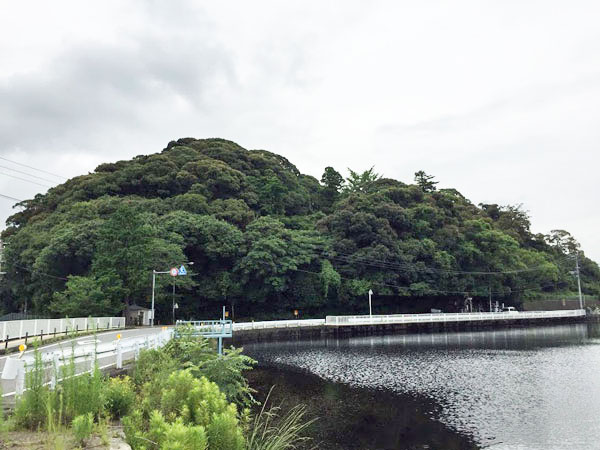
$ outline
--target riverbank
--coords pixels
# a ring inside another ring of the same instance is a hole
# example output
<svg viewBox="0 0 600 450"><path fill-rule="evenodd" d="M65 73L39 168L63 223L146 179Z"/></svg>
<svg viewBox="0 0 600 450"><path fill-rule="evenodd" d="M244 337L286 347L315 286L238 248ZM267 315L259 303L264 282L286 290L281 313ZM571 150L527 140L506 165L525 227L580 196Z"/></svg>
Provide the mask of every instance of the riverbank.
<svg viewBox="0 0 600 450"><path fill-rule="evenodd" d="M398 395L391 392L357 388L324 380L307 372L272 366L262 365L247 373L248 382L257 392L257 399L263 403L271 387L274 386L269 403L273 405L281 405L284 413L299 403L307 406L307 418L317 418L308 431L314 442L305 448L315 447L322 450L407 450L428 449L451 450L474 450L479 448L467 437L459 434L432 418L436 405L427 399L404 395Z"/></svg>

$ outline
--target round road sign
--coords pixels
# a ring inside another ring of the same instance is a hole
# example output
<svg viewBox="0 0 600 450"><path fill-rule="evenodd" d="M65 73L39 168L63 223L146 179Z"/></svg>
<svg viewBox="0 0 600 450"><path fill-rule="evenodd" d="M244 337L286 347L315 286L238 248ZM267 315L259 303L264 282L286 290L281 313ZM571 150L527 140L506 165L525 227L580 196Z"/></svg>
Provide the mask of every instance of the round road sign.
<svg viewBox="0 0 600 450"><path fill-rule="evenodd" d="M178 276L179 271L177 270L179 269L175 268L176 267L170 269L170 275L174 277L177 276Z"/></svg>

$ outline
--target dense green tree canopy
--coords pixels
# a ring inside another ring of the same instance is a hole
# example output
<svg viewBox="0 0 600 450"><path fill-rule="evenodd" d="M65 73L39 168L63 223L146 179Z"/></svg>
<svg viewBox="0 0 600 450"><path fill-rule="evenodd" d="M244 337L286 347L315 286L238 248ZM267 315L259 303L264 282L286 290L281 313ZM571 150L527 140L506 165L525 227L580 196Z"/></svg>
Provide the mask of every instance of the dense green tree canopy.
<svg viewBox="0 0 600 450"><path fill-rule="evenodd" d="M362 172L351 171L347 181L332 167L326 167L320 181L302 173L287 159L264 150L247 150L225 139L183 139L171 142L162 152L99 166L94 173L77 177L21 204L24 208L9 218L4 232L6 273L0 285L1 309L7 312L25 310L51 315L117 314L128 304L150 305L152 270L164 271L184 263L190 272L186 277L157 276L157 318L168 321L173 300L180 304L179 317L202 318L218 316L221 305L229 305L241 317L282 317L299 308L302 315L364 311L364 297L372 288L387 311L424 310L433 303L448 310L458 307L467 295L483 301L489 298L515 303L523 299L557 293L569 295L576 291L574 255L579 254L584 293L594 295L600 294L600 273L598 265L584 256L576 240L565 230L553 230L547 235L531 233L529 216L521 205L473 204L454 189L437 189L433 176L417 171L413 185L382 177L371 168Z"/></svg>

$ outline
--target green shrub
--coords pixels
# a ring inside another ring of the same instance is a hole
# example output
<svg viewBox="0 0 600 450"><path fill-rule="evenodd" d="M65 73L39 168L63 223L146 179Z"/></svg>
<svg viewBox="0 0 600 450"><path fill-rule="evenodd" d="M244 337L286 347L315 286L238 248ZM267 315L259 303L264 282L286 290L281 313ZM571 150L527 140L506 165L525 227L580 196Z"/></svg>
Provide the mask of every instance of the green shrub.
<svg viewBox="0 0 600 450"><path fill-rule="evenodd" d="M89 438L92 432L94 419L92 413L88 413L86 414L77 416L73 419L72 424L72 430L75 437L81 445L84 445L86 439Z"/></svg>
<svg viewBox="0 0 600 450"><path fill-rule="evenodd" d="M127 416L122 419L123 429L125 436L127 442L131 445L133 449L144 448L146 443L145 438L145 433L147 430L141 410L135 409Z"/></svg>
<svg viewBox="0 0 600 450"><path fill-rule="evenodd" d="M205 440L209 444L208 448L218 450L237 450L243 448L244 441L236 405L229 402L216 384L203 377L199 379L194 377L190 369L175 371L165 380L161 382L155 380L144 385L141 395L144 399L140 407L123 420L129 444L135 449L143 448L152 442L160 444L159 449L166 445L165 436L178 436L181 441L180 447L170 443L163 448L203 448L194 446L202 444ZM160 390L156 390L156 386L161 386ZM198 443L193 439L199 439Z"/></svg>
<svg viewBox="0 0 600 450"><path fill-rule="evenodd" d="M122 378L116 377L109 380L105 390L106 403L105 404L107 412L114 418L120 418L128 414L135 403L136 397L131 379L126 376Z"/></svg>
<svg viewBox="0 0 600 450"><path fill-rule="evenodd" d="M131 378L135 386L139 389L146 383L159 378L166 378L172 372L178 368L179 364L170 354L162 350L151 349L141 351L139 357L134 366Z"/></svg>
<svg viewBox="0 0 600 450"><path fill-rule="evenodd" d="M219 389L217 385L204 377L199 379L194 377L190 370L182 370L173 373L168 379L161 396L161 411L166 418L182 416L185 423L206 426L212 419L213 415L225 412L231 412L235 418L237 414L236 406L228 403L225 396Z"/></svg>
<svg viewBox="0 0 600 450"><path fill-rule="evenodd" d="M200 426L185 426L180 421L176 421L175 423L168 425L165 432L164 439L160 446L161 450L204 450L208 448L208 444L204 428Z"/></svg>
<svg viewBox="0 0 600 450"><path fill-rule="evenodd" d="M245 446L244 438L235 413L235 409L228 408L227 411L217 414L213 414L212 420L206 427L208 436L209 446L210 450L243 450ZM230 405L232 408L234 405Z"/></svg>
<svg viewBox="0 0 600 450"><path fill-rule="evenodd" d="M257 362L253 359L241 353L243 349L232 348L226 349L221 357L217 357L203 361L191 367L195 376L199 377L203 376L216 383L220 389L226 396L228 401L235 403L242 408L249 407L257 403L253 396L254 390L250 388L244 375L244 371L251 370Z"/></svg>
<svg viewBox="0 0 600 450"><path fill-rule="evenodd" d="M196 331L194 327L190 325L185 325L176 327L176 332L179 337L171 340L164 346L164 351L173 358L179 361L180 365L184 366L188 363L194 364L198 364L208 359L216 358L216 353L209 340L201 336L193 335Z"/></svg>
<svg viewBox="0 0 600 450"><path fill-rule="evenodd" d="M194 375L199 378L203 376L216 383L225 394L229 402L233 402L242 408L249 407L256 403L253 397L253 393L244 376L244 372L252 369L257 362L249 357L241 354L242 350L233 348L225 349L223 356L218 356L206 338L193 335L194 327L187 325L177 327L177 331L180 337L172 340L164 347L164 351L179 362L179 367L192 368Z"/></svg>
<svg viewBox="0 0 600 450"><path fill-rule="evenodd" d="M178 418L172 423L167 423L163 415L158 411L153 411L150 418L148 437L148 441L154 442L161 450L165 449L174 450L203 450L209 445L204 426L184 425L182 418Z"/></svg>

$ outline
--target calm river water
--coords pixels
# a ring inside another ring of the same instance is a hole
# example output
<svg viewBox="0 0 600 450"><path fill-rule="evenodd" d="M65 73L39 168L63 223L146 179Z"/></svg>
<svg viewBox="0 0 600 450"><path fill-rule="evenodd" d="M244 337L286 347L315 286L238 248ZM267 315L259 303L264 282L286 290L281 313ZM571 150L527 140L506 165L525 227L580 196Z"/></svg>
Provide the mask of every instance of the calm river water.
<svg viewBox="0 0 600 450"><path fill-rule="evenodd" d="M600 449L600 327L597 323L467 332L398 335L265 343L245 345L246 353L256 358L264 365L309 372L325 380L346 386L388 392L391 398L411 395L426 405L428 417L459 434L467 437L479 447L497 450L511 449L526 450L579 450Z"/></svg>

